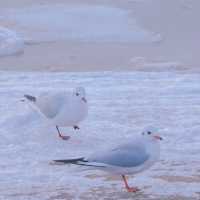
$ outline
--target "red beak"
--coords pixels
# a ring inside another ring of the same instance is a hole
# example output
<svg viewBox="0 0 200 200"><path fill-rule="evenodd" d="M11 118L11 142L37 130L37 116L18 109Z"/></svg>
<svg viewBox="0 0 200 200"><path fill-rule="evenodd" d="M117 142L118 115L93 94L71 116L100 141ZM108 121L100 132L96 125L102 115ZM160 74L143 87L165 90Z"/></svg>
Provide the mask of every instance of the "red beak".
<svg viewBox="0 0 200 200"><path fill-rule="evenodd" d="M154 138L159 140L163 140L163 138L157 135L155 135Z"/></svg>

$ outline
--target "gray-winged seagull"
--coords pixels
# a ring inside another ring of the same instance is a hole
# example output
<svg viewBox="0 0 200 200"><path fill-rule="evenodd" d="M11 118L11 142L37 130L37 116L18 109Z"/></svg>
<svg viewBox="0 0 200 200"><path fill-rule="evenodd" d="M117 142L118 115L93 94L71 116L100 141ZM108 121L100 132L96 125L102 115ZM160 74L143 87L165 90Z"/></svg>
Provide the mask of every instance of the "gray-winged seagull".
<svg viewBox="0 0 200 200"><path fill-rule="evenodd" d="M39 95L41 96L36 97L26 94L24 96L34 107L54 125L55 125L58 133L59 137L65 140L69 139L71 137L67 136L63 136L59 130L59 126L63 127L67 126L67 127L71 126L75 129L80 129L78 125L81 121L85 119L88 113L88 102L87 104L85 89L82 87L78 87L74 89L73 93L69 93L65 92L53 94L47 93Z"/></svg>
<svg viewBox="0 0 200 200"><path fill-rule="evenodd" d="M121 175L123 180L125 184L126 189L130 192L135 192L139 190L137 187L129 187L126 177L126 175L135 174L147 169L153 165L159 158L160 150L160 143L159 141L163 139L158 135L157 129L152 127L148 127L148 128L144 130L140 136L128 142L129 143L122 144L114 148L109 149L106 151L95 153L91 156L87 158L81 157L81 158L61 160L54 160L55 163L73 164L78 165L90 167L90 168L104 170L113 174Z"/></svg>

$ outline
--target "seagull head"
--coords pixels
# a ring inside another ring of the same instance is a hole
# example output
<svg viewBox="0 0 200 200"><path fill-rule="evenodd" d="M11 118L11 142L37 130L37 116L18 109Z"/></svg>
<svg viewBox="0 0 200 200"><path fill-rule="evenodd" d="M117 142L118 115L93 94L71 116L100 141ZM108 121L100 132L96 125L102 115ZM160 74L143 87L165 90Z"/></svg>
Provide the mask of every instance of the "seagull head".
<svg viewBox="0 0 200 200"><path fill-rule="evenodd" d="M145 128L143 132L142 133L142 134L144 137L152 140L155 141L163 140L163 138L159 135L158 130L157 128L150 126L146 128Z"/></svg>
<svg viewBox="0 0 200 200"><path fill-rule="evenodd" d="M84 102L87 103L86 94L85 89L82 87L76 87L73 93L73 95L78 97L79 98Z"/></svg>

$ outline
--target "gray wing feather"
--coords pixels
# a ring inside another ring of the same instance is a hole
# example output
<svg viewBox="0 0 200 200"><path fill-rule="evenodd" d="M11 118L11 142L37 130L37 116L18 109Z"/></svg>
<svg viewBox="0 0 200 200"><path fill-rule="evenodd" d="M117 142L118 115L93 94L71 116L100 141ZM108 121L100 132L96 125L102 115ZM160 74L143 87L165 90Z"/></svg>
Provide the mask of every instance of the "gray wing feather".
<svg viewBox="0 0 200 200"><path fill-rule="evenodd" d="M41 96L36 103L37 106L42 113L48 118L53 118L58 114L66 100L67 100L65 96L63 95L55 95L51 96L47 95L48 96Z"/></svg>
<svg viewBox="0 0 200 200"><path fill-rule="evenodd" d="M146 151L144 147L145 146L136 145L132 145L134 146L128 146L120 147L104 154L105 155L97 156L95 159L95 157L89 161L100 163L102 163L115 166L124 167L136 167L142 164L149 159L149 155Z"/></svg>

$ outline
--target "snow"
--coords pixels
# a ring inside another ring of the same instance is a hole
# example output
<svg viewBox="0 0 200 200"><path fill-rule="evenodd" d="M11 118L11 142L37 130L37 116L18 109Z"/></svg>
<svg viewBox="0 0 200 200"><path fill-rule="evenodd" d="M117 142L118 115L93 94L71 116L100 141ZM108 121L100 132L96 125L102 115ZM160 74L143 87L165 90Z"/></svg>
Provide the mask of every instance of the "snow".
<svg viewBox="0 0 200 200"><path fill-rule="evenodd" d="M12 21L16 24L14 27L24 38L29 43L33 43L54 41L61 40L72 40L88 42L88 41L97 42L134 42L145 43L158 42L162 40L162 36L158 33L154 33L143 28L138 25L135 19L131 19L127 10L113 7L96 5L66 5L59 4L55 5L47 5L33 6L17 9L8 9L1 13L4 20Z"/></svg>
<svg viewBox="0 0 200 200"><path fill-rule="evenodd" d="M1 27L0 25L0 57L3 56L15 55L23 52L24 48L24 43L23 39L18 36L15 32L4 27Z"/></svg>
<svg viewBox="0 0 200 200"><path fill-rule="evenodd" d="M0 150L1 161L0 166L0 199L19 200L32 199L131 199L135 196L139 199L199 199L199 166L200 136L199 132L200 126L199 118L200 114L200 89L199 84L200 78L199 74L185 74L178 72L118 72L52 73L32 72L28 73L10 72L0 72L0 79L0 111L1 115L0 122L1 131ZM137 185L143 190L137 194L127 194L120 179L116 180L103 172L99 171L82 171L80 167L70 166L57 166L50 164L51 160L72 157L88 155L99 149L118 143L126 139L130 139L140 132L143 128L150 124L157 126L164 140L161 144L161 160L148 171L129 178L130 185ZM55 128L51 126L25 103L20 101L24 93L30 93L36 95L44 91L69 90L78 85L86 87L89 104L89 116L80 126L80 131L76 131L71 128L63 128L63 133L71 135L71 141L61 141L57 136ZM183 177L179 181L177 177Z"/></svg>

